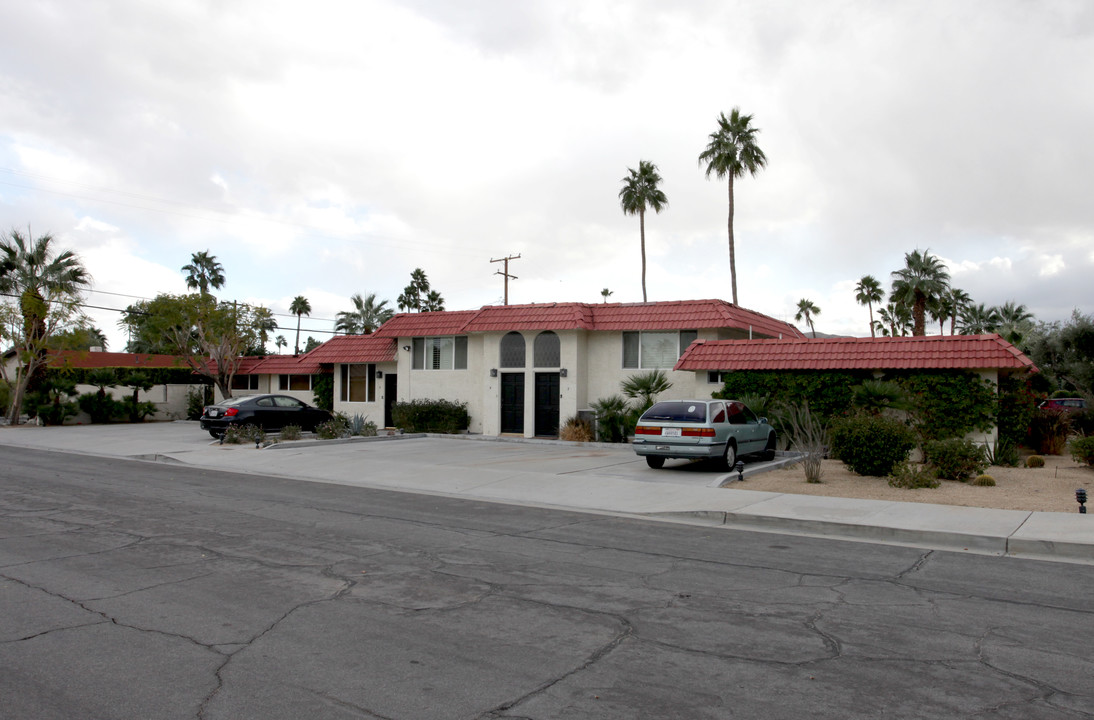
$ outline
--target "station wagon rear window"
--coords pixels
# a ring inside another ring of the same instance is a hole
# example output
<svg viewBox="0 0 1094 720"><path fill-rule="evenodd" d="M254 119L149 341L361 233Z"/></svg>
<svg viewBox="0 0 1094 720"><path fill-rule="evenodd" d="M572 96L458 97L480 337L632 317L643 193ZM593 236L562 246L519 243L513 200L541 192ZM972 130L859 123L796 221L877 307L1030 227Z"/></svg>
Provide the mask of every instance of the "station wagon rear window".
<svg viewBox="0 0 1094 720"><path fill-rule="evenodd" d="M669 401L671 402L659 402L654 405L642 415L640 421L681 422L692 422L701 423L706 421L706 403Z"/></svg>

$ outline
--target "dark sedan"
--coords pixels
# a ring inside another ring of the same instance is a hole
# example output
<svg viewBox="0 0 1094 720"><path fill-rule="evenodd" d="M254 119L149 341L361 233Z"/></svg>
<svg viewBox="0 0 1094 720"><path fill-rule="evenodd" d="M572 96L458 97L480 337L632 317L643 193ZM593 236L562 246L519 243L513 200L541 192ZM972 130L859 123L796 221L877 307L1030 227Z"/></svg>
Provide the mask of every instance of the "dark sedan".
<svg viewBox="0 0 1094 720"><path fill-rule="evenodd" d="M231 425L257 425L265 430L279 430L285 426L294 425L306 431L314 431L317 425L332 419L332 415L327 411L313 407L291 396L272 394L264 394L231 398L215 405L206 406L200 421L200 427L209 432L212 437L219 438Z"/></svg>

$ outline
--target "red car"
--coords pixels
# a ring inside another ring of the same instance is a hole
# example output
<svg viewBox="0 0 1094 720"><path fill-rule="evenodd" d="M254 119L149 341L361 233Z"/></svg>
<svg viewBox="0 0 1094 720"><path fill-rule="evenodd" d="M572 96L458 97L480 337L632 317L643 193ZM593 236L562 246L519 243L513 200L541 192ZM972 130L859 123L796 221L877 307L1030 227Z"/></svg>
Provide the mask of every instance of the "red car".
<svg viewBox="0 0 1094 720"><path fill-rule="evenodd" d="M1038 409L1049 410L1076 411L1085 410L1087 406L1086 400L1082 398L1052 398L1044 401L1038 405Z"/></svg>

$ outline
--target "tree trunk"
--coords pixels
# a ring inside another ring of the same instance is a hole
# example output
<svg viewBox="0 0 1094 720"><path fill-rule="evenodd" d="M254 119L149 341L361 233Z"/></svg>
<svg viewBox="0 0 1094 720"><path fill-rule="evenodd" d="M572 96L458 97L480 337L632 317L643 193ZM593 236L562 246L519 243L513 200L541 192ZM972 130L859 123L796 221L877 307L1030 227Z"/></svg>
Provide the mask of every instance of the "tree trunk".
<svg viewBox="0 0 1094 720"><path fill-rule="evenodd" d="M731 170L728 174L728 244L730 265L732 296L732 301L734 305L738 305L738 298L735 265L735 248L733 220L734 220L734 208L733 175Z"/></svg>
<svg viewBox="0 0 1094 720"><path fill-rule="evenodd" d="M301 314L297 314L298 322L296 332L296 337L294 349L294 355L299 355L300 350L299 347L300 325L301 321Z"/></svg>
<svg viewBox="0 0 1094 720"><path fill-rule="evenodd" d="M925 336L926 297L918 294L917 293L913 307L913 335L918 337Z"/></svg>
<svg viewBox="0 0 1094 720"><path fill-rule="evenodd" d="M642 270L642 274L641 278L642 282L643 303L647 302L646 281L646 257L645 248L644 225L644 209L639 210L640 222L641 250Z"/></svg>
<svg viewBox="0 0 1094 720"><path fill-rule="evenodd" d="M868 307L870 320L871 338L876 338L875 326L874 325L874 320L872 312L872 303L868 303Z"/></svg>

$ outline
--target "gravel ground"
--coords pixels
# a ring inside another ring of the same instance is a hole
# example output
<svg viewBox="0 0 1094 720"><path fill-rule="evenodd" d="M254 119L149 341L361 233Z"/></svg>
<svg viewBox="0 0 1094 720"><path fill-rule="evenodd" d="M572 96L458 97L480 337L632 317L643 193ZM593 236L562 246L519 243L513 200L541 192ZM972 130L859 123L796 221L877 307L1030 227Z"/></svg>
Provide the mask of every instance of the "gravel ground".
<svg viewBox="0 0 1094 720"><path fill-rule="evenodd" d="M996 480L996 487L984 487L944 480L939 488L910 490L890 487L885 478L861 476L849 471L839 460L824 460L821 484L806 483L803 469L799 465L747 478L744 483L730 485L729 489L741 489L774 492L991 508L1059 512L1077 512L1075 493L1076 488L1086 488L1094 503L1094 468L1076 463L1070 457L1047 455L1043 468L1025 468L991 467L985 472Z"/></svg>

